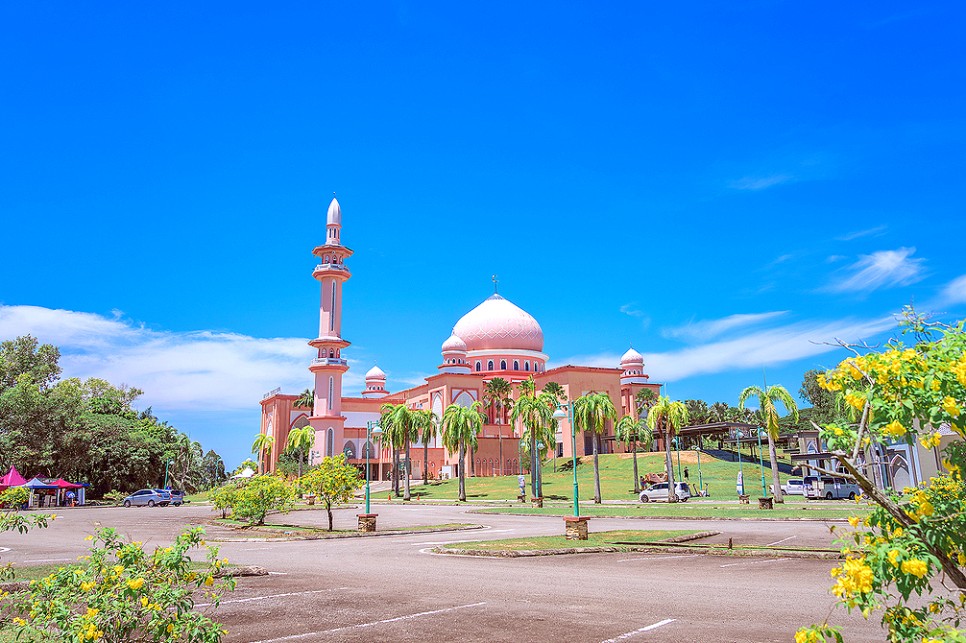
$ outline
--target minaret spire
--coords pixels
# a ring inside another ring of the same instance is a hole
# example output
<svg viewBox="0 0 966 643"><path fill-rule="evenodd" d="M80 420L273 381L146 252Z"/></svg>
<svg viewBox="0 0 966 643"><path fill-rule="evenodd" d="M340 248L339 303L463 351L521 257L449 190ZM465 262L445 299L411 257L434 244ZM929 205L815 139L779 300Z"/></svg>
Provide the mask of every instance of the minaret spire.
<svg viewBox="0 0 966 643"><path fill-rule="evenodd" d="M497 275L495 273L491 278L494 285L494 294L498 294L498 284L499 280Z"/></svg>

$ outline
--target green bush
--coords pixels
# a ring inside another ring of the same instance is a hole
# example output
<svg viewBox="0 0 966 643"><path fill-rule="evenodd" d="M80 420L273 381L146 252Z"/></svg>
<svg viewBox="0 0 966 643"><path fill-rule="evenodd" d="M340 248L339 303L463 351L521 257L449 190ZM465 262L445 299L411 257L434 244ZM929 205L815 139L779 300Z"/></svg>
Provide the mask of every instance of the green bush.
<svg viewBox="0 0 966 643"><path fill-rule="evenodd" d="M121 491L116 490L112 490L104 494L104 500L109 503L115 505L120 505L122 502L129 494Z"/></svg>
<svg viewBox="0 0 966 643"><path fill-rule="evenodd" d="M231 498L232 516L245 521L252 525L259 525L264 524L265 517L270 510L286 512L294 507L296 496L294 485L280 475L258 475L252 477L238 487Z"/></svg>
<svg viewBox="0 0 966 643"><path fill-rule="evenodd" d="M29 491L26 487L20 486L15 487L11 487L0 493L0 507L9 509L18 510L29 501Z"/></svg>

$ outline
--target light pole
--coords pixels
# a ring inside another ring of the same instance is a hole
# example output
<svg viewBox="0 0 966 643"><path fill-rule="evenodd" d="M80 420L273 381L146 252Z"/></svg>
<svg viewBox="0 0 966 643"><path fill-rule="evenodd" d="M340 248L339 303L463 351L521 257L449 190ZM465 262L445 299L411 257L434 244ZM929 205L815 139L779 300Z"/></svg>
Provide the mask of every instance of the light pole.
<svg viewBox="0 0 966 643"><path fill-rule="evenodd" d="M365 446L366 458L366 480L365 503L365 514L370 515L370 460L371 440L373 435L377 436L382 434L382 430L377 422L367 421L367 441Z"/></svg>
<svg viewBox="0 0 966 643"><path fill-rule="evenodd" d="M739 474L738 495L744 495L743 471L742 466L741 446L740 442L743 437L743 432L738 428L735 432L739 463Z"/></svg>
<svg viewBox="0 0 966 643"><path fill-rule="evenodd" d="M696 450L697 460L699 479L699 490L703 490L703 481L701 469L700 455L701 451L701 446L700 441L698 447Z"/></svg>
<svg viewBox="0 0 966 643"><path fill-rule="evenodd" d="M572 457L573 479L573 512L574 518L579 518L579 492L577 474L576 441L576 429L573 417L573 401L563 404L558 402L557 409L552 416L556 419L567 419L570 424L572 439ZM566 413L563 408L567 409Z"/></svg>
<svg viewBox="0 0 966 643"><path fill-rule="evenodd" d="M768 496L766 488L764 472L763 471L763 458L761 436L762 431L761 427L757 427L756 432L758 440L759 455L760 471L761 476L762 494L764 498Z"/></svg>
<svg viewBox="0 0 966 643"><path fill-rule="evenodd" d="M165 468L164 483L163 488L168 489L168 475L169 467L174 464L173 460L167 460Z"/></svg>

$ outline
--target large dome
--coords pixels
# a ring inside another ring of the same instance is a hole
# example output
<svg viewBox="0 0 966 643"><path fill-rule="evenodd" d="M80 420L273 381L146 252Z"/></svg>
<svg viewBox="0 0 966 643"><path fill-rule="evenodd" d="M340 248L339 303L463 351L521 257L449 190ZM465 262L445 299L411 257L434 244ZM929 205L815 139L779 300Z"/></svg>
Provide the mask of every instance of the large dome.
<svg viewBox="0 0 966 643"><path fill-rule="evenodd" d="M543 332L536 320L528 313L499 295L494 294L463 316L453 328L453 333L464 341L469 351L484 350L527 350L539 352L543 351Z"/></svg>

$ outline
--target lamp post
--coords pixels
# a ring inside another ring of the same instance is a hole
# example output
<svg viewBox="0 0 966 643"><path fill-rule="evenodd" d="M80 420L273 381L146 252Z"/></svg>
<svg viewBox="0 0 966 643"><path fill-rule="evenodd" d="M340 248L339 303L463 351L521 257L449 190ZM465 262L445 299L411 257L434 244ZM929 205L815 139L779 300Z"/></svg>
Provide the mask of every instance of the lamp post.
<svg viewBox="0 0 966 643"><path fill-rule="evenodd" d="M699 479L699 490L703 490L703 481L701 469L700 455L701 451L701 445L700 442L696 450L697 460Z"/></svg>
<svg viewBox="0 0 966 643"><path fill-rule="evenodd" d="M163 488L168 489L168 475L169 467L174 464L174 460L168 460L166 463Z"/></svg>
<svg viewBox="0 0 966 643"><path fill-rule="evenodd" d="M376 531L376 514L371 514L370 497L370 461L371 441L373 435L379 436L383 432L377 421L367 421L366 428L366 442L364 446L365 454L366 483L365 488L365 514L358 514L358 531L364 533Z"/></svg>
<svg viewBox="0 0 966 643"><path fill-rule="evenodd" d="M571 432L573 481L573 516L564 517L566 528L566 540L588 540L587 523L589 517L581 517L579 513L579 491L577 473L576 438L576 428L574 420L574 401L566 403L558 403L553 417L558 420L566 418L570 424Z"/></svg>
<svg viewBox="0 0 966 643"><path fill-rule="evenodd" d="M759 456L760 470L762 490L762 497L767 497L768 496L766 488L765 477L763 469L763 458L761 437L762 429L761 427L757 427L756 432L758 440Z"/></svg>
<svg viewBox="0 0 966 643"><path fill-rule="evenodd" d="M738 494L743 496L744 490L742 462L741 447L740 442L743 437L743 433L739 428L735 432L739 463L739 475Z"/></svg>

